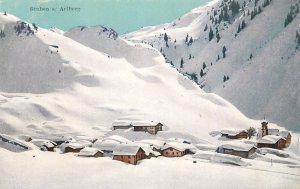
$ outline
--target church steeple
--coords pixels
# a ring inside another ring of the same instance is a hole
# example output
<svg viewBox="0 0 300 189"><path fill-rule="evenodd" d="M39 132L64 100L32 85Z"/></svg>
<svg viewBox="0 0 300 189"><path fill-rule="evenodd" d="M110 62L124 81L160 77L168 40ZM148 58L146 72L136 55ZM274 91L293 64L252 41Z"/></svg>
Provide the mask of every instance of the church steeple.
<svg viewBox="0 0 300 189"><path fill-rule="evenodd" d="M262 126L262 137L266 136L267 134L268 136L268 123L265 118L265 114L264 116L264 120L261 122Z"/></svg>

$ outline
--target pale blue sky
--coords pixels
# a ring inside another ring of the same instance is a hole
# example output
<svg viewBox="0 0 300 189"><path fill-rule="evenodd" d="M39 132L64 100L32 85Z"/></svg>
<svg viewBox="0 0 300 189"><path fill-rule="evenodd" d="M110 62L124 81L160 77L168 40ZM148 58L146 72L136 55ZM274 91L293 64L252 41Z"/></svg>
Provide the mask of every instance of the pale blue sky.
<svg viewBox="0 0 300 189"><path fill-rule="evenodd" d="M6 11L19 17L29 22L35 23L42 27L48 28L51 27L56 27L65 30L67 30L75 26L83 26L103 25L112 28L121 34L139 29L144 26L155 25L169 22L175 19L194 8L203 5L212 0L0 0L0 12ZM30 11L30 7L43 7L54 8L67 7L67 6L80 8L80 12L71 12L73 11L62 12L58 10L46 12L44 11Z"/></svg>

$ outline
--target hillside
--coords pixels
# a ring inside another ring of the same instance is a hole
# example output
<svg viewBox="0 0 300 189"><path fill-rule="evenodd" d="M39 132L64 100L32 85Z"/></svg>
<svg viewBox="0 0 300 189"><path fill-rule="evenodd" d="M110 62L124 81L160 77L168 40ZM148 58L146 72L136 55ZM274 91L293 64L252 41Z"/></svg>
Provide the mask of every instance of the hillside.
<svg viewBox="0 0 300 189"><path fill-rule="evenodd" d="M167 62L174 65L180 72L188 76L207 92L213 92L223 97L233 104L246 115L252 118L261 119L265 115L270 120L295 131L300 131L299 123L300 119L299 113L300 109L300 87L299 83L300 59L299 47L300 37L295 33L300 32L300 20L299 11L300 1L296 0L255 0L245 1L241 0L229 1L215 0L203 7L197 8L170 23L158 26L149 26L132 33L126 34L124 38L134 42L141 42L149 44L158 50L164 55Z"/></svg>
<svg viewBox="0 0 300 189"><path fill-rule="evenodd" d="M216 95L203 92L198 86L180 74L169 65L164 64L164 59L156 50L149 46L141 44L132 44L112 35L113 31L108 30L102 33L94 32L100 38L96 38L91 34L95 31L103 31L104 27L86 28L79 32L76 28L65 35L80 37L79 33L92 37L80 42L84 44L92 40L99 44L99 49L94 50L56 32L34 27L10 15L6 16L1 15L0 20L4 37L0 38L1 74L1 105L0 109L1 115L1 123L0 132L15 135L27 134L32 135L63 134L87 134L95 136L101 136L111 129L112 123L116 118L157 120L163 122L172 131L178 131L188 133L206 139L210 138L208 132L223 127L247 128L252 125L259 125L259 123L248 119L229 103Z"/></svg>

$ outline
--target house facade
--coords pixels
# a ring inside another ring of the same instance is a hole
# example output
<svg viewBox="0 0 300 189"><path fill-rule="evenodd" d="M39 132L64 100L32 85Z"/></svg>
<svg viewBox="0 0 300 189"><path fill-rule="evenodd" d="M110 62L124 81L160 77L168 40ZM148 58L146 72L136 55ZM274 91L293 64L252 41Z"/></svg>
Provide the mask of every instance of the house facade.
<svg viewBox="0 0 300 189"><path fill-rule="evenodd" d="M146 122L136 121L131 123L134 128L134 131L141 132L147 132L154 135L158 133L156 132L162 131L162 126L164 125L159 122L155 122L151 121L152 122Z"/></svg>
<svg viewBox="0 0 300 189"><path fill-rule="evenodd" d="M145 152L142 148L138 146L135 146L122 144L117 146L116 147L113 153L113 160L121 161L127 163L134 165L136 165L139 160L142 160L146 158Z"/></svg>
<svg viewBox="0 0 300 189"><path fill-rule="evenodd" d="M162 151L162 155L166 157L180 157L186 155L186 151L184 150L178 149L171 147L168 148L163 150Z"/></svg>

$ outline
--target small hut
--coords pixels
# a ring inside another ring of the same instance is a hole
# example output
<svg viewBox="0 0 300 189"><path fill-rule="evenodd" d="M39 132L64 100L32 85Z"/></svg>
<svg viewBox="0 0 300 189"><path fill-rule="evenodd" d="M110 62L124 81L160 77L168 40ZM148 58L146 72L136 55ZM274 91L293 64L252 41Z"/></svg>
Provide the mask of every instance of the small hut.
<svg viewBox="0 0 300 189"><path fill-rule="evenodd" d="M86 147L81 150L80 151L78 155L78 156L83 157L95 157L95 158L99 157L103 157L104 152L96 148L88 147Z"/></svg>

